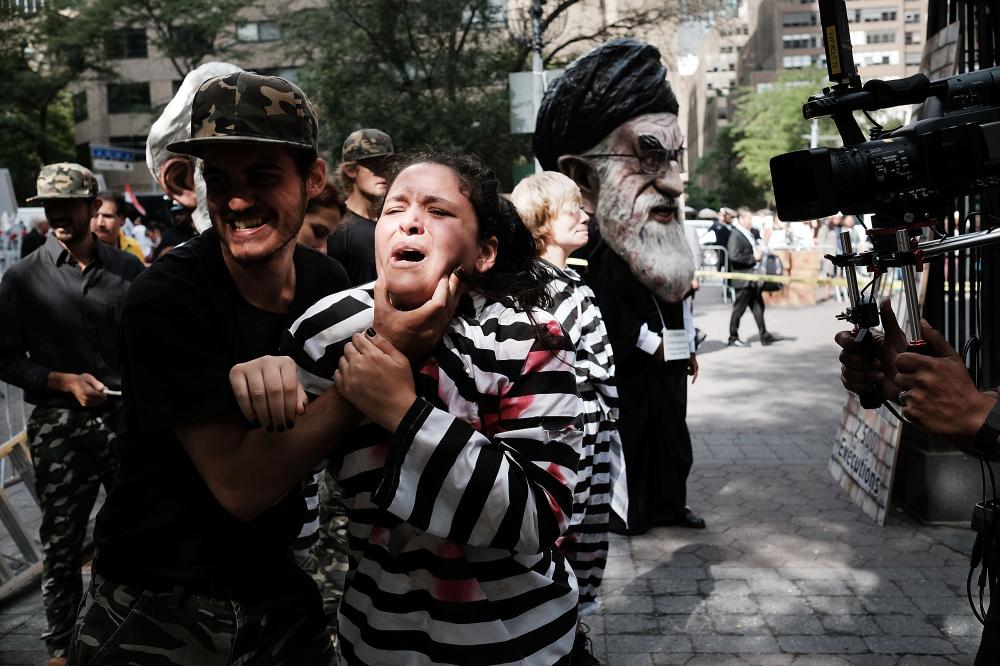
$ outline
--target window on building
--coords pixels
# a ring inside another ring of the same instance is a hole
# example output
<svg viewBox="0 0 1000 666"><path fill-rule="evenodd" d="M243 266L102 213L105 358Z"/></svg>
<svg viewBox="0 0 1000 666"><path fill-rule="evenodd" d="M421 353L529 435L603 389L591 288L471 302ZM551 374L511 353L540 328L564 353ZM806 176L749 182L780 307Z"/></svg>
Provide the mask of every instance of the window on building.
<svg viewBox="0 0 1000 666"><path fill-rule="evenodd" d="M816 34L787 34L782 36L784 48L788 49L801 48L814 48L817 46L818 38Z"/></svg>
<svg viewBox="0 0 1000 666"><path fill-rule="evenodd" d="M280 27L278 23L273 21L259 21L257 22L248 22L238 24L236 28L236 35L238 40L242 42L267 42L279 40L281 36Z"/></svg>
<svg viewBox="0 0 1000 666"><path fill-rule="evenodd" d="M136 82L134 83L111 83L107 85L107 107L108 113L126 113L149 112L151 105L149 84L145 82Z"/></svg>
<svg viewBox="0 0 1000 666"><path fill-rule="evenodd" d="M866 52L855 53L855 59L858 65L862 66L883 65L898 65L900 62L900 56L899 51L872 51Z"/></svg>
<svg viewBox="0 0 1000 666"><path fill-rule="evenodd" d="M905 55L905 64L908 66L918 66L921 64L922 56L921 52L907 52Z"/></svg>
<svg viewBox="0 0 1000 666"><path fill-rule="evenodd" d="M814 12L787 12L783 14L783 26L787 27L800 26L813 26L818 25L818 15Z"/></svg>
<svg viewBox="0 0 1000 666"><path fill-rule="evenodd" d="M80 122L88 118L87 99L86 91L80 91L72 95L72 114L74 122Z"/></svg>
<svg viewBox="0 0 1000 666"><path fill-rule="evenodd" d="M112 146L122 148L128 148L145 152L146 146L146 141L147 137L144 135L127 135L125 136L113 136L109 137L109 141Z"/></svg>
<svg viewBox="0 0 1000 666"><path fill-rule="evenodd" d="M907 31L905 35L905 44L910 45L915 44L919 44L922 42L921 33L916 31Z"/></svg>
<svg viewBox="0 0 1000 666"><path fill-rule="evenodd" d="M919 23L921 19L920 11L906 11L904 15L904 23Z"/></svg>
<svg viewBox="0 0 1000 666"><path fill-rule="evenodd" d="M214 44L214 38L206 29L195 24L190 24L181 26L171 27L171 34L172 40L179 52L188 54L205 53L211 52Z"/></svg>
<svg viewBox="0 0 1000 666"><path fill-rule="evenodd" d="M730 62L728 65L728 71L735 71L735 63Z"/></svg>
<svg viewBox="0 0 1000 666"><path fill-rule="evenodd" d="M104 37L105 56L109 59L144 58L148 57L148 44L145 29L123 29L110 31Z"/></svg>
<svg viewBox="0 0 1000 666"><path fill-rule="evenodd" d="M896 43L896 31L880 31L878 32L866 32L865 37L865 43L869 44Z"/></svg>
<svg viewBox="0 0 1000 666"><path fill-rule="evenodd" d="M730 54L734 51L732 46L723 46L719 48L719 53L724 54Z"/></svg>
<svg viewBox="0 0 1000 666"><path fill-rule="evenodd" d="M873 8L855 9L852 14L849 11L849 20L866 23L884 21L895 21L897 17L897 12L895 8L891 7L877 7Z"/></svg>

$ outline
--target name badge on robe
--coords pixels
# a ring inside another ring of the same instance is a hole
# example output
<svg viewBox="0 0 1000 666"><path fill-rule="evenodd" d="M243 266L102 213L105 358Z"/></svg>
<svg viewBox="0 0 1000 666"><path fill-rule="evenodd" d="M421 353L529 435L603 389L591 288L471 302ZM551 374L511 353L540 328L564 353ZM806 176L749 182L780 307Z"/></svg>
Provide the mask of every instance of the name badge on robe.
<svg viewBox="0 0 1000 666"><path fill-rule="evenodd" d="M664 355L664 360L668 361L681 360L688 360L690 357L690 351L687 333L684 329L668 329L663 331Z"/></svg>

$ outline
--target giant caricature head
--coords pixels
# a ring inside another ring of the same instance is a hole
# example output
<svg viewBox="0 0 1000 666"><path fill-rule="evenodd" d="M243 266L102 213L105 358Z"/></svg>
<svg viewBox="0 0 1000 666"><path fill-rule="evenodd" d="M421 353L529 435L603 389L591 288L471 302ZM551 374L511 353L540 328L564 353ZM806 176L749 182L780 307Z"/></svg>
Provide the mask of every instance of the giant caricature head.
<svg viewBox="0 0 1000 666"><path fill-rule="evenodd" d="M192 219L199 234L212 225L206 205L206 189L203 177L196 167L197 159L190 156L177 154L166 149L168 144L190 138L191 122L191 106L195 94L204 82L214 77L242 71L238 66L222 62L208 62L188 73L177 92L151 127L147 140L146 155L147 167L165 193L178 203L192 211Z"/></svg>
<svg viewBox="0 0 1000 666"><path fill-rule="evenodd" d="M627 37L606 43L573 62L545 94L538 116L534 138L535 155L544 169L562 171L579 184L586 208L594 213L603 240L627 262L636 278L667 302L680 301L689 290L696 265L683 229L682 184L679 163L684 140L677 118L678 102L666 78L666 70L655 47Z"/></svg>

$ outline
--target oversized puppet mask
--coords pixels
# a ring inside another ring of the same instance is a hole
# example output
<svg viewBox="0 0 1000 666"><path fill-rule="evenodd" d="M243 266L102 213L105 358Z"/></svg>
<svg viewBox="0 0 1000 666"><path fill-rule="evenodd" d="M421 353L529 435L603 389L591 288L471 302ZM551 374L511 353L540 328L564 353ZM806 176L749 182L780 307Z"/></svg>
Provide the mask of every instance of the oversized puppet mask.
<svg viewBox="0 0 1000 666"><path fill-rule="evenodd" d="M592 206L601 236L608 246L626 261L638 280L665 301L678 302L690 289L696 263L685 235L680 198L683 192L679 163L684 139L677 120L678 105L655 47L627 38L610 41L574 62L546 93L538 117L534 141L535 153L544 169L564 171L578 182L585 199Z"/></svg>

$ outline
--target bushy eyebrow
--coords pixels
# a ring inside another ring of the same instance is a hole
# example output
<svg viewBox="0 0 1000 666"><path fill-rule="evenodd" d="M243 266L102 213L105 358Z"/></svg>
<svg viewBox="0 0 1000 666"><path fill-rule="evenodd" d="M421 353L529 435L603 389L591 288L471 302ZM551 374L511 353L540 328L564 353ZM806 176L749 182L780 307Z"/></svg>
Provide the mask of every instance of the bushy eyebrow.
<svg viewBox="0 0 1000 666"><path fill-rule="evenodd" d="M641 134L638 138L639 147L643 149L664 149L664 147L660 141L654 136L646 134Z"/></svg>

